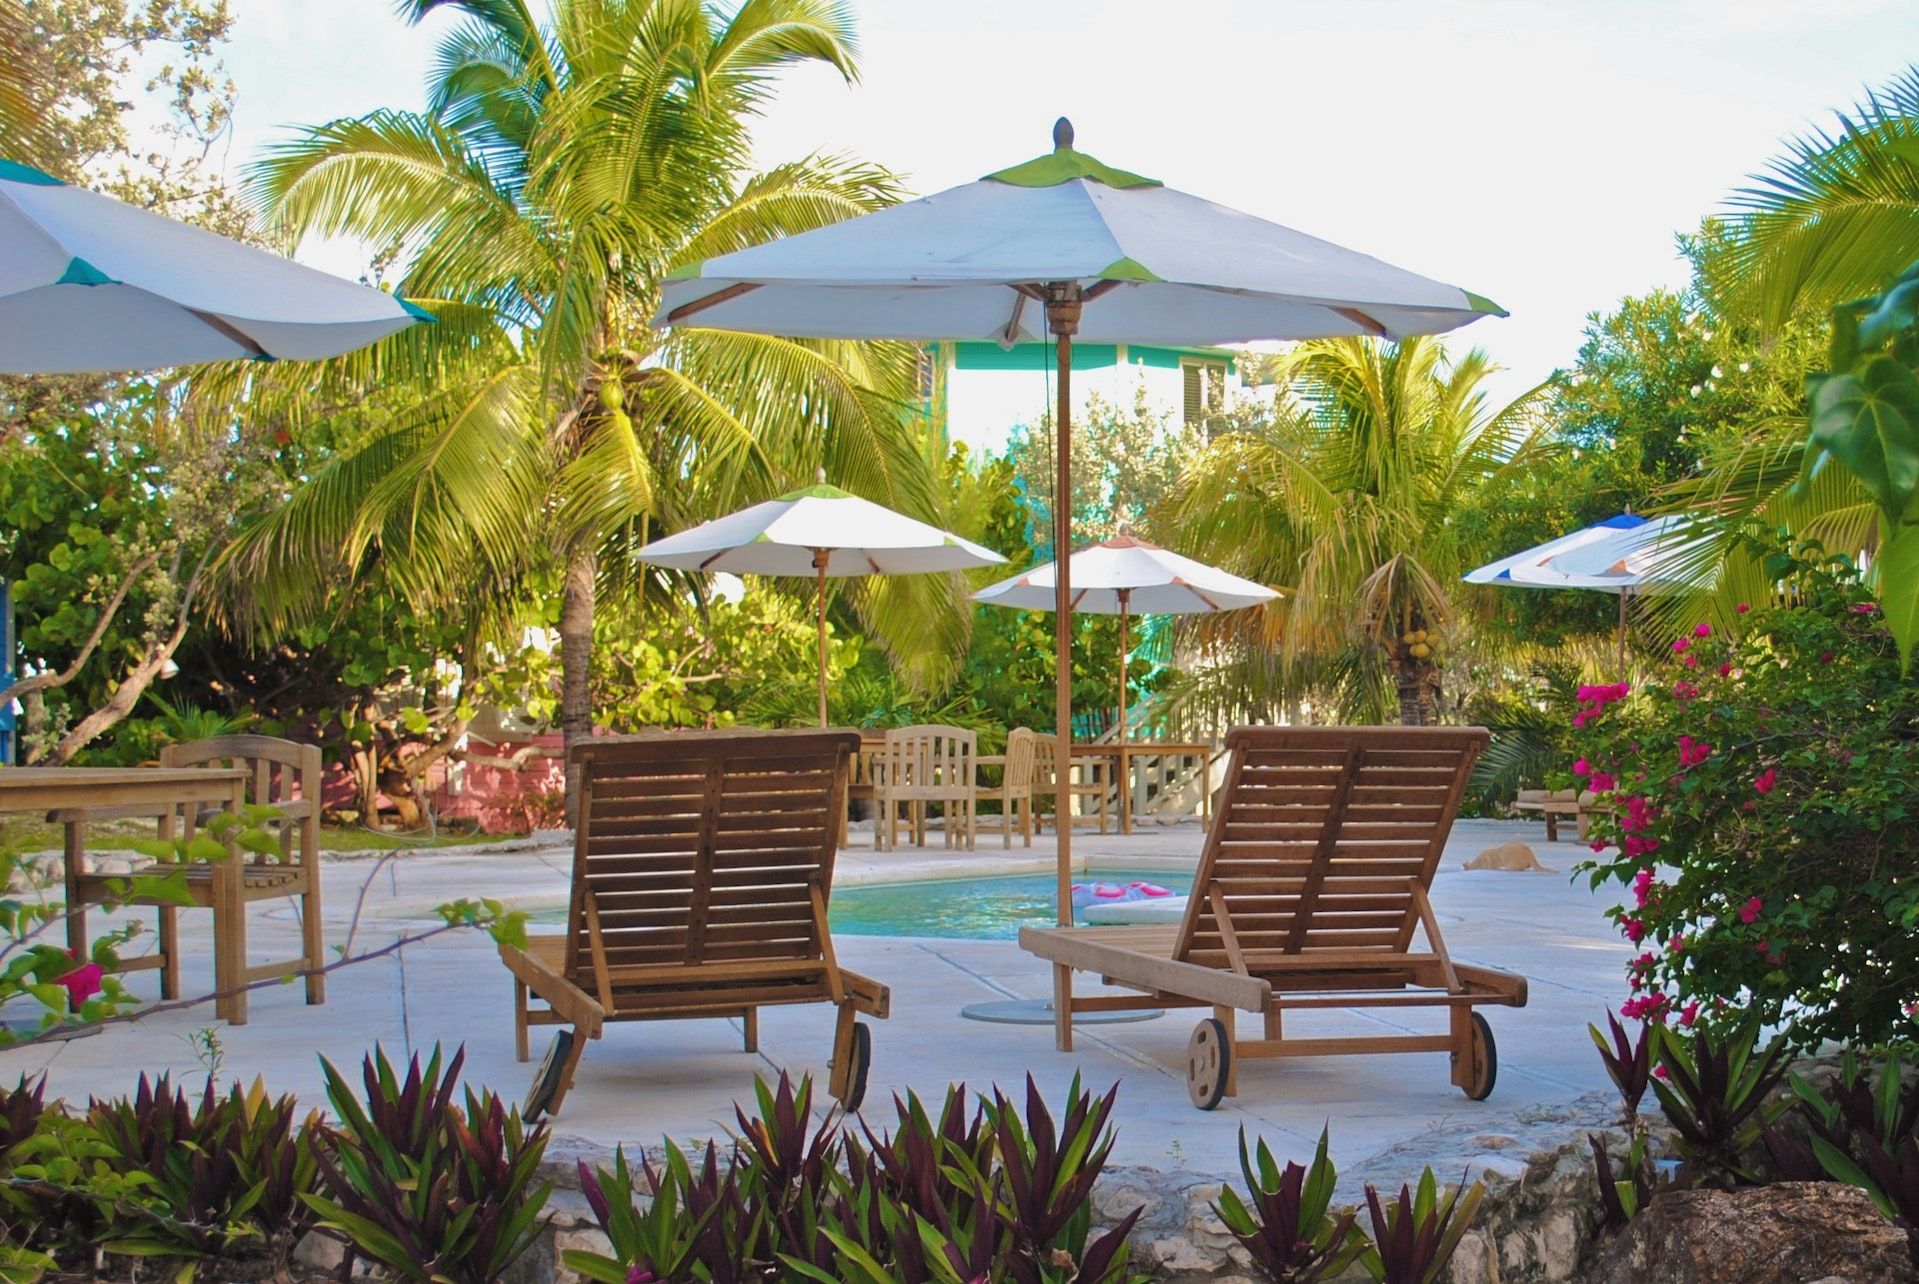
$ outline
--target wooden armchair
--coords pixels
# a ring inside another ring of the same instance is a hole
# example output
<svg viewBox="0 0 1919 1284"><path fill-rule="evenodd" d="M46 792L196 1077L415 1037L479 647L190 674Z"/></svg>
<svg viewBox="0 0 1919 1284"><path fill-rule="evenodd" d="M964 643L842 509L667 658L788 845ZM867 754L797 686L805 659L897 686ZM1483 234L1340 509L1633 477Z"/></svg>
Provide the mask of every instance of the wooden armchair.
<svg viewBox="0 0 1919 1284"><path fill-rule="evenodd" d="M975 733L962 728L938 725L922 725L889 729L879 761L876 784L876 846L885 851L896 846L901 806L907 807L909 831L916 845L925 846L927 804L943 804L945 845L973 848L976 842L975 801L977 790Z"/></svg>
<svg viewBox="0 0 1919 1284"><path fill-rule="evenodd" d="M1057 739L1052 735L1035 733L1034 794L1051 797L1053 804L1053 823L1057 834L1062 811L1071 824L1081 820L1096 821L1100 834L1107 833L1110 804L1110 791L1104 775L1104 760L1097 758L1078 759L1073 763L1062 786L1057 765ZM1097 802L1097 812L1078 817L1072 816L1072 798L1087 798ZM1044 818L1043 814L1035 819L1036 828L1043 828Z"/></svg>
<svg viewBox="0 0 1919 1284"><path fill-rule="evenodd" d="M160 758L162 767L230 766L248 771L244 800L251 806L273 808L274 816L252 822L252 827L276 829L281 850L277 861L247 851L221 861L185 864L183 877L194 906L213 910L215 937L215 990L227 996L217 1001L216 1013L233 1024L246 1023L248 1003L244 986L252 981L304 974L308 1004L325 1002L324 952L320 901L319 838L321 755L318 747L260 735L233 735L164 747ZM250 902L284 897L298 898L303 945L299 958L255 966L247 964L246 907ZM69 947L83 958L88 950L84 906L114 899L114 884L125 879L86 870L84 850L69 850L69 867L77 871L70 881ZM134 898L133 904L158 904L158 962L163 999L180 997L178 905ZM150 811L102 808L59 811L48 818L68 825L70 848L79 844L85 820L124 815L152 815ZM187 809L184 817L172 811L159 815L161 838L190 837L213 813ZM144 872L165 875L174 867L158 861Z"/></svg>
<svg viewBox="0 0 1919 1284"><path fill-rule="evenodd" d="M996 787L983 787L979 792L986 797L997 797L1000 804L1000 827L1004 846L1010 849L1016 822L1027 847L1031 847L1035 828L1034 807L1036 737L1032 729L1016 728L1008 733L1005 754L979 758L980 765L999 765L1002 769L1001 781Z"/></svg>

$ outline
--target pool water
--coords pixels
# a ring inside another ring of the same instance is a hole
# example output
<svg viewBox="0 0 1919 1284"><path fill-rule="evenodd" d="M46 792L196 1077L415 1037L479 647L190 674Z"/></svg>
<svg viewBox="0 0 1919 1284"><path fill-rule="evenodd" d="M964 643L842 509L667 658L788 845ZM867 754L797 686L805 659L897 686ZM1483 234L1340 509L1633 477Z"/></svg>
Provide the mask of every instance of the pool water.
<svg viewBox="0 0 1919 1284"><path fill-rule="evenodd" d="M830 902L829 923L836 934L874 936L908 936L1014 940L1022 926L1054 924L1055 875L1047 872L992 877L848 886L835 889ZM1077 874L1075 882L1148 882L1182 895L1190 890L1192 874L1103 868ZM564 906L532 915L536 923L563 924L566 912Z"/></svg>
<svg viewBox="0 0 1919 1284"><path fill-rule="evenodd" d="M950 937L978 939L1014 939L1023 925L1047 926L1055 923L1055 874L1040 873L1007 876L904 883L859 885L835 889L830 905L830 924L836 933L855 935ZM1080 873L1075 882L1149 882L1178 894L1188 893L1192 882L1190 873L1100 869Z"/></svg>

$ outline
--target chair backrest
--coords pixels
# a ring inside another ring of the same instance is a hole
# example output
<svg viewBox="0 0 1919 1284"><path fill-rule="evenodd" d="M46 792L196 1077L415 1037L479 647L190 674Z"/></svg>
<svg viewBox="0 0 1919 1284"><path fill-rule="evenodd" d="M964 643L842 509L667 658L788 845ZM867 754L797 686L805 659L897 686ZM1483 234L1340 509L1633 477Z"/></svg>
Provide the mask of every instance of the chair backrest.
<svg viewBox="0 0 1919 1284"><path fill-rule="evenodd" d="M1232 758L1196 876L1174 957L1207 966L1232 967L1232 958L1215 909L1215 896L1225 907L1239 953L1255 975L1261 959L1324 950L1392 955L1406 953L1419 917L1413 887L1429 888L1473 763L1490 738L1484 728L1412 728L1391 726L1345 728L1241 727L1226 736Z"/></svg>
<svg viewBox="0 0 1919 1284"><path fill-rule="evenodd" d="M881 758L881 787L887 796L928 800L964 798L975 789L976 734L969 729L930 724L888 729Z"/></svg>
<svg viewBox="0 0 1919 1284"><path fill-rule="evenodd" d="M1009 730L1004 755L1003 788L1013 791L1028 791L1034 786L1037 754L1036 735L1032 730L1024 727Z"/></svg>
<svg viewBox="0 0 1919 1284"><path fill-rule="evenodd" d="M248 770L247 803L268 806L303 800L317 807L321 797L321 752L318 746L263 735L239 734L163 746L159 755L162 767L227 766Z"/></svg>
<svg viewBox="0 0 1919 1284"><path fill-rule="evenodd" d="M588 913L596 914L608 966L721 963L744 960L821 958L825 946L813 906L816 890L822 906L828 898L851 756L860 740L853 731L750 731L674 732L576 742L569 756L580 769L580 807L565 965L570 977L591 973Z"/></svg>

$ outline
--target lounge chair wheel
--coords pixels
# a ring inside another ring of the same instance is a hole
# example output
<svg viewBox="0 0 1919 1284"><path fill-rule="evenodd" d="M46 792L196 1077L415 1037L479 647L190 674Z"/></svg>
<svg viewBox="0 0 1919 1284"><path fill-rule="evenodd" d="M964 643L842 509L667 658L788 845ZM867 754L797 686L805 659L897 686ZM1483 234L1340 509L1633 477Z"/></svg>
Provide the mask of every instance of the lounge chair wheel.
<svg viewBox="0 0 1919 1284"><path fill-rule="evenodd" d="M847 1114L856 1113L861 1107L867 1089L872 1053L871 1029L864 1022L854 1022L849 1052L850 1062L847 1078L847 1090L841 1101L842 1107Z"/></svg>
<svg viewBox="0 0 1919 1284"><path fill-rule="evenodd" d="M1210 1111L1216 1107L1225 1094L1231 1067L1232 1050L1224 1024L1216 1018L1204 1018L1197 1024L1189 1041L1188 1054L1188 1091L1193 1103L1200 1109Z"/></svg>
<svg viewBox="0 0 1919 1284"><path fill-rule="evenodd" d="M536 1121L546 1114L559 1091L571 1050L578 1035L571 1029L561 1029L555 1033L540 1061L523 1105L522 1118L529 1124Z"/></svg>
<svg viewBox="0 0 1919 1284"><path fill-rule="evenodd" d="M1498 1066L1495 1040L1489 1024L1483 1015L1474 1011L1470 1016L1472 1028L1471 1065L1470 1074L1462 1089L1471 1101L1485 1100L1492 1092L1496 1083Z"/></svg>

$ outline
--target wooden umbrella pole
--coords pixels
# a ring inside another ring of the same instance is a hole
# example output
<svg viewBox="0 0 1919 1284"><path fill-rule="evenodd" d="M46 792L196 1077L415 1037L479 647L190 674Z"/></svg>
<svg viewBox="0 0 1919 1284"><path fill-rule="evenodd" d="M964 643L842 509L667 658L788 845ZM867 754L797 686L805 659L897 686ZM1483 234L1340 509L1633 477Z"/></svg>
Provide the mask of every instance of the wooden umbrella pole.
<svg viewBox="0 0 1919 1284"><path fill-rule="evenodd" d="M827 702L826 568L830 559L830 549L816 549L814 555L814 563L817 574L817 640L818 662L818 711L819 725L823 728L827 726L828 715Z"/></svg>
<svg viewBox="0 0 1919 1284"><path fill-rule="evenodd" d="M1617 634L1619 677L1622 680L1626 678L1628 615L1628 601L1629 589L1622 587L1620 594L1619 614Z"/></svg>
<svg viewBox="0 0 1919 1284"><path fill-rule="evenodd" d="M1057 922L1066 928L1072 925L1071 803L1072 739L1071 712L1071 619L1070 554L1072 545L1070 440L1071 436L1071 349L1080 318L1083 291L1077 281L1049 283L1045 288L1047 323L1056 340L1057 360L1056 455L1054 511L1054 545L1056 576L1056 750L1054 806L1057 847ZM1072 1051L1072 973L1069 967L1054 965L1054 1019L1057 1048L1062 1052Z"/></svg>
<svg viewBox="0 0 1919 1284"><path fill-rule="evenodd" d="M1118 691L1118 743L1123 747L1127 738L1127 700L1128 612L1130 589L1122 588L1116 591L1120 607L1119 618L1119 653L1120 665ZM1124 766L1124 760L1122 755L1122 774Z"/></svg>

